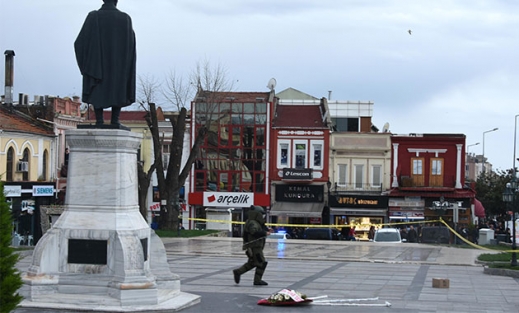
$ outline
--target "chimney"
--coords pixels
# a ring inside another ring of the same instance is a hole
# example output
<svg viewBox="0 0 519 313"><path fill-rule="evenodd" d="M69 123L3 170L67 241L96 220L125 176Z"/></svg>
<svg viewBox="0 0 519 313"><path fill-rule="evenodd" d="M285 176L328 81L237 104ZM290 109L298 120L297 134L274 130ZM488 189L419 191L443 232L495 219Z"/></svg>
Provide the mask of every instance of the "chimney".
<svg viewBox="0 0 519 313"><path fill-rule="evenodd" d="M328 100L330 101L331 100L331 96L332 92L330 89L328 92Z"/></svg>
<svg viewBox="0 0 519 313"><path fill-rule="evenodd" d="M14 104L13 103L13 96L14 74L14 58L15 54L13 50L7 50L4 52L5 56L5 104L10 105Z"/></svg>

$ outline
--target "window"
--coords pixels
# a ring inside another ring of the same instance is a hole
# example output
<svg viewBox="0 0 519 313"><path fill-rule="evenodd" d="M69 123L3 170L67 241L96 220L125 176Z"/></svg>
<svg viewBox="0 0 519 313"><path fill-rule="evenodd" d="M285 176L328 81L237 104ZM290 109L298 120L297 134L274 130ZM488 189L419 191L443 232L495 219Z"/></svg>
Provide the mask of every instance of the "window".
<svg viewBox="0 0 519 313"><path fill-rule="evenodd" d="M322 141L311 140L311 155L310 153L312 168L317 169L322 169L323 167L323 158L322 160L323 145Z"/></svg>
<svg viewBox="0 0 519 313"><path fill-rule="evenodd" d="M422 158L413 158L411 159L412 171L412 178L413 186L424 186L424 178L423 167L424 159Z"/></svg>
<svg viewBox="0 0 519 313"><path fill-rule="evenodd" d="M354 166L355 174L354 179L354 183L355 189L363 189L363 171L364 165L363 165L358 164Z"/></svg>
<svg viewBox="0 0 519 313"><path fill-rule="evenodd" d="M166 144L162 145L162 153L163 169L166 171L169 165L170 153L170 144Z"/></svg>
<svg viewBox="0 0 519 313"><path fill-rule="evenodd" d="M30 152L28 148L25 148L23 154L23 161L28 162L29 168L30 170L30 165L29 158ZM22 176L23 176L22 180L25 181L29 181L29 170L23 172Z"/></svg>
<svg viewBox="0 0 519 313"><path fill-rule="evenodd" d="M338 171L337 184L340 186L346 186L347 182L347 165L345 164L338 164L338 168L337 173Z"/></svg>
<svg viewBox="0 0 519 313"><path fill-rule="evenodd" d="M13 181L14 161L14 149L11 147L10 147L7 153L7 157L6 172L7 170L6 177L6 181Z"/></svg>
<svg viewBox="0 0 519 313"><path fill-rule="evenodd" d="M278 148L277 167L279 168L283 168L290 167L289 163L290 157L290 151L289 147L290 141L286 140L280 140L278 143Z"/></svg>
<svg viewBox="0 0 519 313"><path fill-rule="evenodd" d="M48 152L46 149L43 154L43 162L42 167L43 165L41 176L42 180L45 181L48 179L47 173L48 163Z"/></svg>
<svg viewBox="0 0 519 313"><path fill-rule="evenodd" d="M347 132L359 132L359 118L332 117L332 122L334 131Z"/></svg>
<svg viewBox="0 0 519 313"><path fill-rule="evenodd" d="M374 165L373 164L371 173L372 175L372 182L371 180L372 187L381 187L382 181L382 170L381 172L382 166L380 165Z"/></svg>
<svg viewBox="0 0 519 313"><path fill-rule="evenodd" d="M443 185L443 159L441 158L432 158L431 161L431 173L430 177L429 186L434 187L442 187Z"/></svg>
<svg viewBox="0 0 519 313"><path fill-rule="evenodd" d="M307 152L307 144L305 143L295 143L295 168L300 169L306 168L307 166L306 158Z"/></svg>
<svg viewBox="0 0 519 313"><path fill-rule="evenodd" d="M431 162L431 175L441 175L442 173L442 161L439 159L432 159Z"/></svg>

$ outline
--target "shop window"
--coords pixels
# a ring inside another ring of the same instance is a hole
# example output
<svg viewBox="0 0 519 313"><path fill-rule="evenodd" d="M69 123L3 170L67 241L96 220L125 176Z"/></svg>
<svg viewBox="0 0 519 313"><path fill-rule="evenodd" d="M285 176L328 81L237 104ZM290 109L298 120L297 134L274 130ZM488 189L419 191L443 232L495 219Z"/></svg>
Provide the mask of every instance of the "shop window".
<svg viewBox="0 0 519 313"><path fill-rule="evenodd" d="M434 187L442 187L443 185L443 159L441 158L432 158L431 161L431 172L429 186Z"/></svg>
<svg viewBox="0 0 519 313"><path fill-rule="evenodd" d="M312 168L317 169L322 169L323 167L323 161L322 157L323 151L323 145L322 141L318 141L312 140L311 143L311 154L310 152Z"/></svg>
<svg viewBox="0 0 519 313"><path fill-rule="evenodd" d="M354 183L355 189L363 189L364 182L363 178L364 165L356 164L358 165L354 165Z"/></svg>
<svg viewBox="0 0 519 313"><path fill-rule="evenodd" d="M372 187L381 187L382 181L382 170L381 172L382 166L380 165L373 165L372 168L371 174L372 178L371 185L372 183Z"/></svg>
<svg viewBox="0 0 519 313"><path fill-rule="evenodd" d="M338 167L337 172L338 172L337 183L340 186L346 186L347 184L347 165L345 164L338 164L337 167Z"/></svg>
<svg viewBox="0 0 519 313"><path fill-rule="evenodd" d="M424 159L422 158L413 158L411 159L412 177L412 181L414 186L424 186L424 176L423 167Z"/></svg>
<svg viewBox="0 0 519 313"><path fill-rule="evenodd" d="M306 159L307 153L307 145L305 141L305 143L299 142L295 142L294 145L294 159L293 161L295 165L295 168L300 169L308 168L307 167L307 163Z"/></svg>

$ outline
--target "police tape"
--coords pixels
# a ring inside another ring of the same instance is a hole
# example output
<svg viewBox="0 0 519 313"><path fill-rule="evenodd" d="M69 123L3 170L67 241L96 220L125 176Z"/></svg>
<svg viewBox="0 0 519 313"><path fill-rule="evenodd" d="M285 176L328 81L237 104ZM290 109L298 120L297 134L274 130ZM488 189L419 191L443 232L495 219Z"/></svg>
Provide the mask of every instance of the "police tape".
<svg viewBox="0 0 519 313"><path fill-rule="evenodd" d="M519 252L519 250L501 250L493 249L486 247L481 246L473 243L468 240L462 236L452 228L449 226L447 222L440 218L441 223L445 225L453 234L467 244L475 248L483 250L495 251L504 252Z"/></svg>
<svg viewBox="0 0 519 313"><path fill-rule="evenodd" d="M403 225L426 224L442 223L444 225L457 237L468 245L475 248L483 250L491 251L510 252L519 252L519 250L503 250L493 249L475 244L471 242L462 236L449 226L447 222L441 218L438 220L428 220L408 222L385 223L355 224L334 224L330 225L312 224L300 224L278 223L266 223L267 226L272 227L281 227L304 228L335 228L339 229L345 227L368 228L372 226L379 228L386 226L390 227L393 226ZM243 225L246 223L242 221L220 220L209 219L199 218L186 218L189 220L199 222L222 223Z"/></svg>
<svg viewBox="0 0 519 313"><path fill-rule="evenodd" d="M364 228L374 226L378 228L385 226L394 226L403 225L431 223L439 223L441 220L429 220L425 221L402 222L392 223L377 223L363 224L359 223L353 224L333 224L329 225L313 224L300 224L278 223L266 223L267 226L276 227L286 227L309 228L338 228L349 227ZM199 222L221 223L232 224L240 224L242 225L246 223L242 221L220 220L213 219L195 218L187 218L187 220Z"/></svg>

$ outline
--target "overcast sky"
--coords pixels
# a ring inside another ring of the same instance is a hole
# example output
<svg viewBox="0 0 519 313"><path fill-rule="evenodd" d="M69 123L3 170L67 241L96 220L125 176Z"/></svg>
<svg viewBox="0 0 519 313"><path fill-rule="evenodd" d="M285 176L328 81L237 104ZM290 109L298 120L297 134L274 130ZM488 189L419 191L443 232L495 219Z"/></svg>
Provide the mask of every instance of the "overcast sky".
<svg viewBox="0 0 519 313"><path fill-rule="evenodd" d="M468 150L481 155L485 136L485 155L496 169L508 169L513 167L515 118L519 111L519 1L481 0L434 1L404 0L218 0L119 0L118 8L131 16L137 40L137 75L153 77L161 81L172 71L187 77L197 63L205 60L226 67L228 77L235 81L235 91L267 91L266 84L273 76L277 81L276 92L292 87L317 97L327 97L330 90L332 100L374 101L373 123L381 129L386 122L390 124L390 131L397 134L420 133L461 133L467 135L467 146L480 142ZM81 76L76 63L73 44L88 12L100 8L102 0L0 0L0 50L15 50L15 77L14 94L43 95L73 96L81 94ZM4 86L4 61L0 65L0 85ZM482 134L496 127L498 131Z"/></svg>

